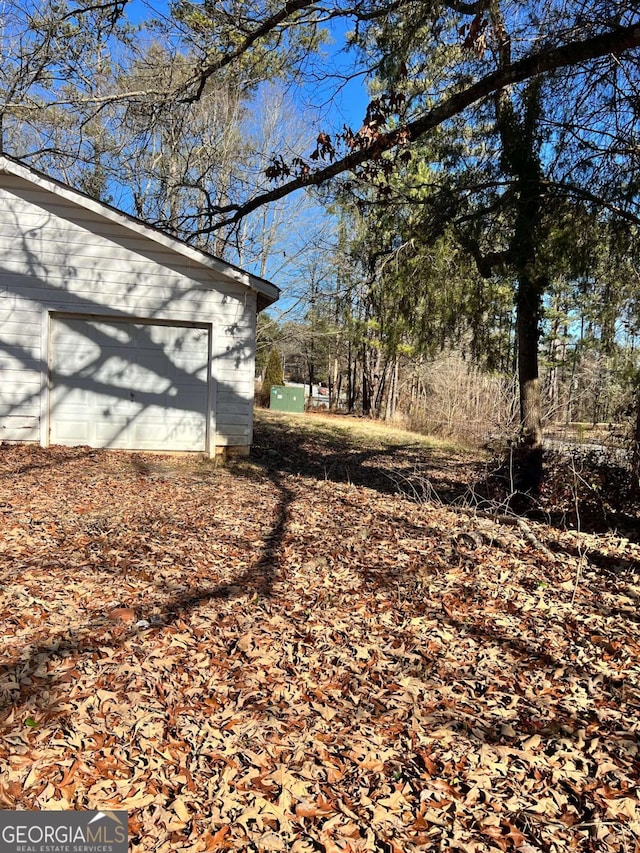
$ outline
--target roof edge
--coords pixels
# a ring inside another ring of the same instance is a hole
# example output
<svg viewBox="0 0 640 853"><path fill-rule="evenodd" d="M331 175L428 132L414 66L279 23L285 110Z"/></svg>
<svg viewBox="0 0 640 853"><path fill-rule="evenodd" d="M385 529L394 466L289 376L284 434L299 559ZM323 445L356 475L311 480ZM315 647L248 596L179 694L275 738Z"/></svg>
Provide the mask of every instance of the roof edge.
<svg viewBox="0 0 640 853"><path fill-rule="evenodd" d="M109 204L99 201L28 165L5 154L0 154L0 171L22 179L95 213L110 221L138 234L195 262L219 274L260 294L261 308L267 307L278 300L281 290L270 282L193 246L178 238L170 236L163 231Z"/></svg>

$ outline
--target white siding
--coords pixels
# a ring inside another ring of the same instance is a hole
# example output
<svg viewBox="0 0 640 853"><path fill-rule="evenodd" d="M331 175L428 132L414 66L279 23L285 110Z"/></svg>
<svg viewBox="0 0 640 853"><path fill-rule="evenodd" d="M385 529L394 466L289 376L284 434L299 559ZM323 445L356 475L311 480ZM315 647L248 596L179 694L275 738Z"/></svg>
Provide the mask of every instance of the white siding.
<svg viewBox="0 0 640 853"><path fill-rule="evenodd" d="M18 178L2 174L0 196L0 440L41 440L40 425L46 426L46 400L48 313L65 312L87 315L212 324L212 378L215 382L215 445L249 444L251 440L256 298L255 292L131 231Z"/></svg>

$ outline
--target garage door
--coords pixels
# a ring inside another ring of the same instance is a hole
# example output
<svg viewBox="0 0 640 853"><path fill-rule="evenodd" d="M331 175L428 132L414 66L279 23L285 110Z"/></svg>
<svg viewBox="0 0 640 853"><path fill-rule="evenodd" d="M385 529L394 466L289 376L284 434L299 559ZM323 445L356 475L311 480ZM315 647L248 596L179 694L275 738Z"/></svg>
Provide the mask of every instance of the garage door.
<svg viewBox="0 0 640 853"><path fill-rule="evenodd" d="M50 442L55 444L147 450L206 450L209 332L206 328L56 316L51 323L50 346Z"/></svg>

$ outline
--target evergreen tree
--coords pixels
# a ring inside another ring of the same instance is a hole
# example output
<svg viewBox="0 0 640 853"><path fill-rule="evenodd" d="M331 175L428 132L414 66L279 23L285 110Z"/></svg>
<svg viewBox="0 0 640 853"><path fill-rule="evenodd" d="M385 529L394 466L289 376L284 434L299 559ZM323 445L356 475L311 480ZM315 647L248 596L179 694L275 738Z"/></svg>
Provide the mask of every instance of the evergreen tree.
<svg viewBox="0 0 640 853"><path fill-rule="evenodd" d="M268 406L269 404L272 386L282 386L284 382L282 359L280 351L274 347L271 351L268 358L263 381L262 383L261 398L262 405Z"/></svg>

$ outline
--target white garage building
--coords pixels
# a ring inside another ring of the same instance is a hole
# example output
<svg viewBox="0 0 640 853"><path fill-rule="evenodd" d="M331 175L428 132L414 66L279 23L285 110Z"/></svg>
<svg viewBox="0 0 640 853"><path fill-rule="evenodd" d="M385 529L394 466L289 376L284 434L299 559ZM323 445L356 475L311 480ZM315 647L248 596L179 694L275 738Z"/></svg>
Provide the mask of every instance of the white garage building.
<svg viewBox="0 0 640 853"><path fill-rule="evenodd" d="M0 158L0 440L145 450L216 452L222 449L248 450L252 439L256 312L276 301L280 292L274 285L192 247L5 156Z"/></svg>

